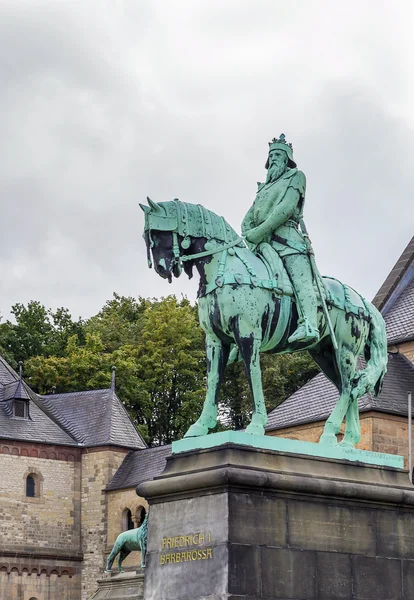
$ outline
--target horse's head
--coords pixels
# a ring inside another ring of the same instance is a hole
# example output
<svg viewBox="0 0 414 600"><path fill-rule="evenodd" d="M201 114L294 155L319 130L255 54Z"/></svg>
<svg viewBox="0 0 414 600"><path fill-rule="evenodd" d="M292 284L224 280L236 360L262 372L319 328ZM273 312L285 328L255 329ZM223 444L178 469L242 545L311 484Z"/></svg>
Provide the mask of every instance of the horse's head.
<svg viewBox="0 0 414 600"><path fill-rule="evenodd" d="M173 274L177 278L181 273L181 266L179 246L181 240L176 232L177 226L176 219L173 215L169 215L162 204L159 204L147 198L149 206L140 204L141 207L145 214L145 227L143 236L146 242L148 263L150 268L153 264L156 272L162 277L171 283Z"/></svg>

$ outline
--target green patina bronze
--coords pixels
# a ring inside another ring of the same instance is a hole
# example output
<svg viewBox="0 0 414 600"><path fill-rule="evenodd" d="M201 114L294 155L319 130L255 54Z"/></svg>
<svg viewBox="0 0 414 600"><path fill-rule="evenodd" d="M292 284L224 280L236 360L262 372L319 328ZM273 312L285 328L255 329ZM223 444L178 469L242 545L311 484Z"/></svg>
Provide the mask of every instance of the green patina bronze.
<svg viewBox="0 0 414 600"><path fill-rule="evenodd" d="M198 437L187 437L172 443L172 453L177 454L194 450L208 449L227 444L233 444L280 452L342 460L403 469L404 465L404 456L376 452L366 451L347 446L322 444L273 436L253 436L241 431L227 431L220 432Z"/></svg>
<svg viewBox="0 0 414 600"><path fill-rule="evenodd" d="M105 571L110 572L115 559L119 554L118 563L118 572L122 572L122 564L126 557L133 551L141 551L141 568L145 567L146 552L147 548L148 526L148 521L149 511L148 511L142 524L139 528L126 531L120 534L117 538L108 559Z"/></svg>
<svg viewBox="0 0 414 600"><path fill-rule="evenodd" d="M336 444L342 422L346 417L346 430L341 446L352 446L360 440L358 399L368 392L378 394L387 366L387 351L384 321L376 308L348 286L334 279L320 277L303 220L306 178L293 161L293 150L282 135L271 142L266 166L268 173L265 183L259 183L255 201L243 220L242 232L246 242L222 218L201 206L177 201L157 203L148 199L149 206L140 205L145 213L145 233L149 266L154 262L156 273L169 280L180 275L183 269L190 278L195 267L200 275L198 302L200 323L206 334L207 374L207 392L202 414L186 433L186 437L203 436L216 425L218 395L225 365L237 359L243 360L253 399L253 414L246 433L263 434L267 419L262 387L259 354L263 352L283 353L307 350L339 390L339 399L325 425L321 443ZM362 354L366 360L365 368L358 370L357 359Z"/></svg>

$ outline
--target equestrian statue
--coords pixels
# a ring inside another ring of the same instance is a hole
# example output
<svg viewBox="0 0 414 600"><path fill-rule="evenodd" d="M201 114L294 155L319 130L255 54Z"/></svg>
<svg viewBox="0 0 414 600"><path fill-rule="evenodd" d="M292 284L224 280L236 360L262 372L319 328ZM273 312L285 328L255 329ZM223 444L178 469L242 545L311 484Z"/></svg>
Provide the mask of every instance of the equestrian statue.
<svg viewBox="0 0 414 600"><path fill-rule="evenodd" d="M336 444L342 421L346 419L345 433L341 446L354 446L360 439L358 401L365 393L379 394L387 366L387 347L384 321L377 309L350 287L333 278L320 276L303 217L306 186L305 176L297 167L293 157L293 150L283 134L270 142L266 164L267 176L264 183L259 183L256 197L242 224L242 238L237 234L223 218L201 206L176 200L158 203L148 199L148 205L140 205L145 214L144 238L146 242L149 267L153 264L157 273L171 282L172 276L179 277L183 269L190 279L195 268L199 273L198 307L200 324L206 335L207 375L207 392L201 416L188 430L185 437L206 435L216 425L219 391L224 369L229 362L243 360L253 400L252 418L246 429L247 434L264 434L267 417L261 379L260 352L280 353L307 351L339 391L339 398L325 425L320 443ZM359 356L366 361L363 365L357 363Z"/></svg>

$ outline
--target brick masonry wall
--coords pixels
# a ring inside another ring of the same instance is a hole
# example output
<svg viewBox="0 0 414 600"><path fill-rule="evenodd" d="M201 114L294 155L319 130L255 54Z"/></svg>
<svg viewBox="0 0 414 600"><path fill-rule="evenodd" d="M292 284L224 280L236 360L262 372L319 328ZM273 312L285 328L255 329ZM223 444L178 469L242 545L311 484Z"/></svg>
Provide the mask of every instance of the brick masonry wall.
<svg viewBox="0 0 414 600"><path fill-rule="evenodd" d="M117 537L124 529L124 511L127 509L131 510L132 518L134 522L135 528L138 526L141 510L143 507L147 512L148 508L148 504L145 500L137 495L134 487L127 489L108 492L107 496L108 516L108 533L106 553L107 558L115 542ZM136 568L140 567L141 561L141 552L132 552L122 564L126 569L131 568ZM117 559L114 564L113 569L117 568Z"/></svg>
<svg viewBox="0 0 414 600"><path fill-rule="evenodd" d="M314 423L299 425L295 427L288 428L271 431L267 434L270 435L291 439L306 441L317 443L322 435L325 421L320 421ZM361 432L361 439L357 447L358 448L364 450L372 450L372 418L368 415L360 414ZM341 428L341 432L338 436L338 440L342 439L344 431L344 423Z"/></svg>
<svg viewBox="0 0 414 600"><path fill-rule="evenodd" d="M80 552L80 463L8 454L1 455L0 517L0 553L2 548L33 550L42 549ZM29 473L37 474L41 487L40 497L32 498L26 497L26 478Z"/></svg>
<svg viewBox="0 0 414 600"><path fill-rule="evenodd" d="M403 417L375 413L373 417L373 439L372 450L374 451L400 455L404 456L405 462L405 467L408 468L408 422L407 418Z"/></svg>
<svg viewBox="0 0 414 600"><path fill-rule="evenodd" d="M11 561L8 567L4 565L0 568L0 600L28 600L32 598L39 600L79 600L81 593L80 567L78 563L74 563L53 560L38 562L32 560L32 566L28 565L26 561L17 559L10 559Z"/></svg>
<svg viewBox="0 0 414 600"><path fill-rule="evenodd" d="M125 457L127 450L113 448L102 448L95 450L85 450L82 456L82 489L81 493L82 513L82 548L84 556L82 567L82 600L88 600L97 587L96 580L101 577L104 570L107 544L107 521L108 515L106 487Z"/></svg>
<svg viewBox="0 0 414 600"><path fill-rule="evenodd" d="M412 342L408 342L398 345L400 346L396 346L396 349L402 353L410 360L414 363L414 341L410 341Z"/></svg>

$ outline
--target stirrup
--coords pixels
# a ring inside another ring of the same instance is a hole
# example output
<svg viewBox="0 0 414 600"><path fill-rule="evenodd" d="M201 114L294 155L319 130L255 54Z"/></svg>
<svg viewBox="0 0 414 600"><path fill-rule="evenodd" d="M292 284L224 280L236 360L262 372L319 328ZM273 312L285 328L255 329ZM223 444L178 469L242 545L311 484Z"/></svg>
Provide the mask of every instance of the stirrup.
<svg viewBox="0 0 414 600"><path fill-rule="evenodd" d="M320 338L319 332L316 328L311 326L307 318L300 319L298 328L295 331L288 339L288 343L294 343L298 342L305 343L309 344L318 342Z"/></svg>

